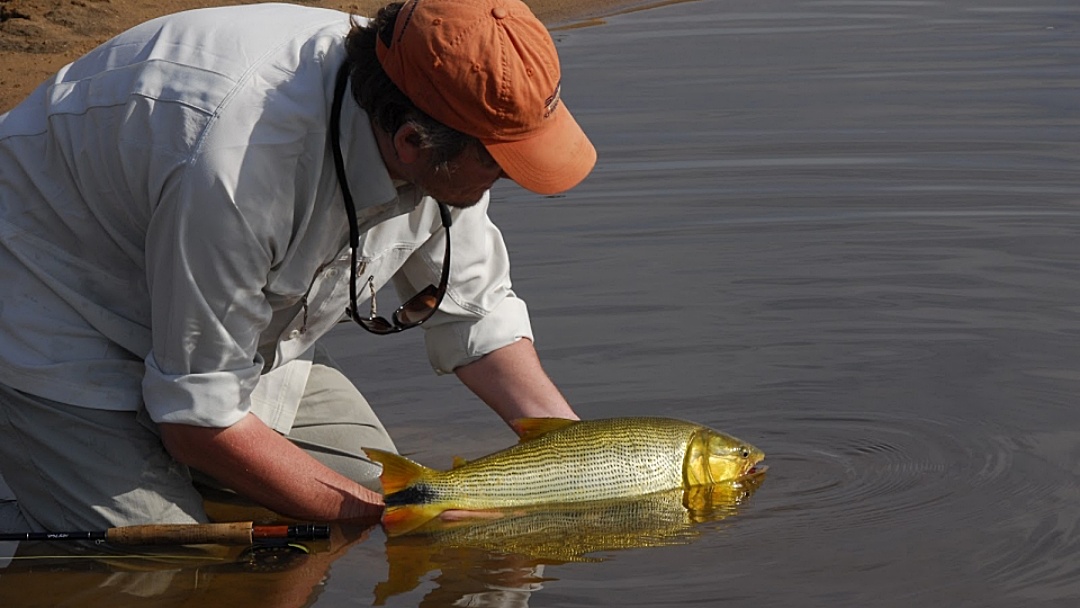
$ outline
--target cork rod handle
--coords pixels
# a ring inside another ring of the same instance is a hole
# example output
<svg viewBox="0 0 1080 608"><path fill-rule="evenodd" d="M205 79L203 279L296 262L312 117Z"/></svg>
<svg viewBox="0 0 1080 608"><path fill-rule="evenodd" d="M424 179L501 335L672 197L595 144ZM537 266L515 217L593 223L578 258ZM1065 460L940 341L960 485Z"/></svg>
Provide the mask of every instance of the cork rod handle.
<svg viewBox="0 0 1080 608"><path fill-rule="evenodd" d="M197 524L175 524L127 526L107 529L106 540L111 543L126 545L171 545L196 544L250 545L252 541L253 522L240 522Z"/></svg>

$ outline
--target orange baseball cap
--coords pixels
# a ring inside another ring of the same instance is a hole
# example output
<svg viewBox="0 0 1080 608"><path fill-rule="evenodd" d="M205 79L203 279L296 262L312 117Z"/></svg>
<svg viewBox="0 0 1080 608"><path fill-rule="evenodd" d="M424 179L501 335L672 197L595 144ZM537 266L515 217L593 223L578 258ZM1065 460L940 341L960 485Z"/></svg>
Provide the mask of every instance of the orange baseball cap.
<svg viewBox="0 0 1080 608"><path fill-rule="evenodd" d="M525 188L540 194L553 194L572 188L587 176L596 162L595 148L560 99L561 75L558 56L549 32L521 0L407 0L396 17L393 39L387 44L380 36L376 55L389 78L420 109L439 122L480 140L509 177Z"/></svg>

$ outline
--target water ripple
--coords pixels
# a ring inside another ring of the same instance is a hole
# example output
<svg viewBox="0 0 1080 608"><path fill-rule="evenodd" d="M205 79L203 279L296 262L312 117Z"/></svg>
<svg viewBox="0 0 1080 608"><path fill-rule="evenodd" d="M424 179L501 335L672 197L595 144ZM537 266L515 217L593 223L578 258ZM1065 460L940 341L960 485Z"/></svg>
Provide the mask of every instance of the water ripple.
<svg viewBox="0 0 1080 608"><path fill-rule="evenodd" d="M786 542L827 545L840 534L860 536L869 546L879 542L937 543L954 551L965 545L959 540L995 527L995 542L966 548L966 561L958 565L965 575L986 581L1014 597L1038 598L1041 593L1055 597L1080 593L1080 565L1072 558L1080 548L1080 519L1075 510L1080 493L1076 470L1078 432L1025 435L984 421L944 417L933 419L880 414L768 412L771 429L755 442L769 454L770 482L754 499L754 512L743 515L781 528ZM943 576L940 587L955 585ZM740 426L760 424L742 419Z"/></svg>

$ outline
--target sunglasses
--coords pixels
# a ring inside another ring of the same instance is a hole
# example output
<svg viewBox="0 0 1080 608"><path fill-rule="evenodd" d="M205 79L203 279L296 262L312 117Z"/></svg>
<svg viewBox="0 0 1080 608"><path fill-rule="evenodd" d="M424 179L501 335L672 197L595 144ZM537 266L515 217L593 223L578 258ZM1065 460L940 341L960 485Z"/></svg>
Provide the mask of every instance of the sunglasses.
<svg viewBox="0 0 1080 608"><path fill-rule="evenodd" d="M437 287L430 284L405 302L394 311L389 320L377 315L374 282L373 276L368 278L367 284L371 292L370 297L371 307L370 314L366 317L360 316L357 305L357 271L356 248L351 248L350 303L346 310L346 315L366 330L374 334L383 335L395 333L418 326L430 319L438 309L445 295L448 285L450 262L450 238L449 229L452 222L448 208L444 204L438 203L443 226L446 232L444 257L440 281Z"/></svg>
<svg viewBox="0 0 1080 608"><path fill-rule="evenodd" d="M348 184L340 144L340 113L348 76L348 62L338 70L329 126L334 164L347 214L350 234L350 302L345 312L347 316L369 332L380 335L397 333L420 325L433 316L444 298L448 285L450 265L450 236L449 231L452 221L448 207L442 203L438 203L442 224L446 232L446 244L440 281L438 286L430 285L403 303L391 316L390 320L377 316L373 276L366 281L371 292L371 313L365 318L358 313L357 298L357 251L359 247L359 232L357 226L357 214Z"/></svg>

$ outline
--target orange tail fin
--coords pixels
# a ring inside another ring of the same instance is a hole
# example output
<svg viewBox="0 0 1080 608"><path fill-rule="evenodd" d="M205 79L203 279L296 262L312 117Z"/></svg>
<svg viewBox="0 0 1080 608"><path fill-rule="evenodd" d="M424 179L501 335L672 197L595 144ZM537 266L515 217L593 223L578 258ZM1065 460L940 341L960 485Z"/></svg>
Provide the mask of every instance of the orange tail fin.
<svg viewBox="0 0 1080 608"><path fill-rule="evenodd" d="M400 455L372 448L364 448L364 451L370 459L381 464L383 469L380 478L384 495L389 495L402 490L408 487L424 476L429 470L428 468Z"/></svg>
<svg viewBox="0 0 1080 608"><path fill-rule="evenodd" d="M382 519L382 524L388 537L400 536L413 531L436 518L444 511L444 506L433 504L425 505L412 505L390 506L385 509Z"/></svg>
<svg viewBox="0 0 1080 608"><path fill-rule="evenodd" d="M365 448L364 450L370 459L381 464L383 468L380 478L384 495L389 496L407 489L419 483L434 471L400 455L380 450ZM441 505L429 504L399 504L387 506L382 517L382 522L388 536L397 536L412 531L437 516L445 508Z"/></svg>

